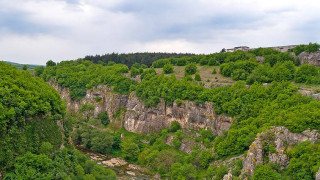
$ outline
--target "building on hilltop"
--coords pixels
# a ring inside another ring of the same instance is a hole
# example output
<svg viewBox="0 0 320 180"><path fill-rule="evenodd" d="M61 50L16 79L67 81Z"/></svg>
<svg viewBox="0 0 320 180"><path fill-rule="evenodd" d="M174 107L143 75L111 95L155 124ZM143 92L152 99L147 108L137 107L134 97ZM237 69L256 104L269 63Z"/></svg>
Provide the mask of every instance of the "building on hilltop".
<svg viewBox="0 0 320 180"><path fill-rule="evenodd" d="M239 47L235 47L231 49L227 49L227 52L234 52L239 50L244 51L248 51L249 49L249 47L247 46L237 46Z"/></svg>
<svg viewBox="0 0 320 180"><path fill-rule="evenodd" d="M286 46L282 46L266 47L262 47L265 48L271 48L275 50L277 50L283 52L287 52L297 46L299 45L288 45ZM234 52L239 50L243 51L247 51L256 49L258 48L250 48L247 46L237 46L239 47L230 48L232 49L227 49L227 52Z"/></svg>

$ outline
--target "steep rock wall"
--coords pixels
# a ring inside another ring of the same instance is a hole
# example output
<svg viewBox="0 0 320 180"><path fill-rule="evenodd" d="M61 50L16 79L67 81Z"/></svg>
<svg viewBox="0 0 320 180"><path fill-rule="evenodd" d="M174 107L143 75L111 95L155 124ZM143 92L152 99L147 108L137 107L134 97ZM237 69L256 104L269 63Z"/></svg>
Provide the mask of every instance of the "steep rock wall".
<svg viewBox="0 0 320 180"><path fill-rule="evenodd" d="M282 168L287 167L289 162L289 158L285 153L288 147L293 144L297 144L304 141L310 141L314 143L320 138L320 134L315 130L310 131L310 130L303 131L302 133L293 133L289 131L286 127L272 127L271 129L257 135L255 141L251 144L246 157L244 161L243 168L241 174L242 178L253 175L255 167L260 164L264 164L264 154L263 145L264 143L273 144L275 147L275 153L268 153L269 162L272 162L280 164Z"/></svg>
<svg viewBox="0 0 320 180"><path fill-rule="evenodd" d="M95 106L94 113L95 118L100 112L107 111L109 116L109 119L112 120L114 119L113 114L114 114L121 108L126 108L127 103L128 99L128 95L124 95L112 93L112 88L105 86L99 85L98 87L94 88L91 90L87 91L86 96L79 101L73 100L71 99L70 94L70 90L67 88L63 88L58 85L53 81L49 82L49 84L55 88L60 94L61 98L65 99L66 100L67 110L71 112L78 112L80 109L82 104L86 103L90 103L94 105ZM101 100L97 102L96 98L98 97L102 98L101 99Z"/></svg>
<svg viewBox="0 0 320 180"><path fill-rule="evenodd" d="M298 56L300 60L300 62L301 64L306 63L312 65L319 66L320 64L320 51L316 51L318 52L306 53L308 52L303 52L300 54Z"/></svg>
<svg viewBox="0 0 320 180"><path fill-rule="evenodd" d="M155 130L159 130L164 127L168 128L172 121L178 121L183 128L197 129L204 128L208 128L212 130L215 134L222 134L223 130L229 130L231 123L232 119L229 117L216 115L214 112L214 108L212 103L207 102L203 104L197 104L193 102L187 101L182 102L179 106L175 101L171 106L166 104L163 99L156 107L146 107L142 101L132 92L129 96L127 107L127 111L125 117L125 128L131 132L144 133L149 133Z"/></svg>
<svg viewBox="0 0 320 180"><path fill-rule="evenodd" d="M75 101L70 98L70 91L66 88L62 88L52 81L50 85L56 88L59 93L60 93L61 97L67 101L67 108L69 111L78 112L82 104L86 103L90 103L95 106L94 115L96 116L103 111L107 111L111 121L115 120L113 116L120 108L125 108L127 113L123 116L124 126L128 131L138 133L146 134L169 127L172 121L177 121L181 124L182 128L189 128L193 129L208 128L212 130L214 134L222 134L223 130L228 131L230 127L232 120L231 118L223 115L216 115L214 112L214 108L212 103L207 102L203 104L198 104L188 101L183 101L183 103L179 105L175 102L171 105L167 105L162 98L160 102L156 107L148 107L143 103L141 99L136 96L134 92L132 92L128 95L123 95L112 93L112 88L105 86L99 86L88 91L85 97L79 101ZM101 97L101 101L96 102L97 97Z"/></svg>

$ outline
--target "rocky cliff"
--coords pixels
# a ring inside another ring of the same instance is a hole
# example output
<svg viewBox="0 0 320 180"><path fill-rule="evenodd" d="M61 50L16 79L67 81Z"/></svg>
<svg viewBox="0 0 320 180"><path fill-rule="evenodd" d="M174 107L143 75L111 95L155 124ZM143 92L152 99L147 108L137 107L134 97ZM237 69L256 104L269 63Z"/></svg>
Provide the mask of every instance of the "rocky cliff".
<svg viewBox="0 0 320 180"><path fill-rule="evenodd" d="M320 51L316 51L318 52L306 53L308 52L303 52L300 54L298 56L300 60L300 62L301 64L306 63L312 65L319 66L320 64Z"/></svg>
<svg viewBox="0 0 320 180"><path fill-rule="evenodd" d="M260 164L264 164L265 156L267 156L268 161L272 163L272 162L280 164L282 169L283 168L287 167L289 162L289 158L285 153L288 147L289 147L293 144L297 144L304 141L310 141L314 143L316 141L320 138L320 134L315 130L310 131L310 130L303 131L302 133L293 133L289 131L286 127L272 127L271 129L257 135L255 141L251 144L246 157L244 161L243 168L241 174L242 178L253 175L255 167ZM274 152L264 152L264 145L269 145L274 146L275 150Z"/></svg>
<svg viewBox="0 0 320 180"><path fill-rule="evenodd" d="M232 121L232 118L222 115L216 115L214 111L214 107L212 103L207 102L203 104L198 104L188 101L184 101L179 105L175 102L171 105L166 104L163 99L156 107L147 107L142 100L137 97L134 92L127 95L116 94L112 92L112 88L101 85L86 92L86 96L79 101L71 100L69 93L70 91L66 88L59 87L53 80L49 84L58 90L62 98L66 100L68 111L74 112L78 112L82 104L87 103L92 103L95 107L94 112L94 116L96 116L103 111L107 111L111 121L116 121L113 115L118 112L120 108L127 109L121 120L126 130L137 133L147 134L153 131L157 131L169 127L172 121L177 121L181 124L182 128L188 128L195 129L208 128L212 130L214 134L221 134L224 130L228 131Z"/></svg>

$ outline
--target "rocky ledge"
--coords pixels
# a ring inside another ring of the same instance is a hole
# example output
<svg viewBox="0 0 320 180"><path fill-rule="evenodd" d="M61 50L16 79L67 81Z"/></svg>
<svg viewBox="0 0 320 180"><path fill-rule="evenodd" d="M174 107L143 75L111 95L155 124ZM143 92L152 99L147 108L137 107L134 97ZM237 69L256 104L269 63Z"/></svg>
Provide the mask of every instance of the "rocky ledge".
<svg viewBox="0 0 320 180"><path fill-rule="evenodd" d="M89 103L95 105L94 116L97 116L100 112L107 111L110 121L120 121L120 124L124 126L126 130L137 133L146 134L169 127L172 121L177 121L181 124L182 128L198 129L205 128L211 129L214 134L222 135L223 131L228 131L232 122L232 118L222 115L216 115L214 111L214 107L212 103L206 102L203 104L198 104L194 102L184 101L180 104L175 103L169 104L165 103L162 98L160 102L156 107L147 107L140 98L136 96L135 92L132 92L128 95L124 95L113 93L110 87L100 85L92 90L88 90L85 97L78 101L71 99L69 89L61 87L51 80L50 85L54 87L60 93L61 97L67 101L67 109L71 112L79 112L79 111L83 103ZM114 114L116 114L120 109L124 109L126 111L119 117L115 118Z"/></svg>
<svg viewBox="0 0 320 180"><path fill-rule="evenodd" d="M304 141L310 141L313 143L320 139L320 133L315 130L307 130L300 133L293 133L289 131L286 127L272 127L271 129L258 134L254 142L251 144L246 157L244 161L243 168L241 174L241 178L245 179L243 178L253 175L255 167L260 164L264 164L264 156L267 155L270 163L271 162L280 164L282 168L287 167L289 162L289 158L286 154L287 148L293 144L297 144ZM263 147L266 143L275 147L275 152L268 152L264 152Z"/></svg>

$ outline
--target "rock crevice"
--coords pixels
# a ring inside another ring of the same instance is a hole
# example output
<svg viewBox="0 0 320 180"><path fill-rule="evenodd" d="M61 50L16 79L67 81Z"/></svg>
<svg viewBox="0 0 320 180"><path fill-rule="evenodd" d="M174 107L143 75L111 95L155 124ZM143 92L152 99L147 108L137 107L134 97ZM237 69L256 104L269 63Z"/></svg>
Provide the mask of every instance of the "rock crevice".
<svg viewBox="0 0 320 180"><path fill-rule="evenodd" d="M50 85L54 87L60 94L62 98L66 100L68 112L79 112L79 111L83 103L92 103L95 107L93 114L96 117L100 112L107 111L111 121L115 121L120 120L113 116L122 108L126 110L124 114L121 116L121 120L125 129L131 132L146 134L169 127L172 121L178 121L183 128L197 129L206 128L211 129L214 134L221 135L224 131L228 131L233 118L222 115L216 115L214 111L214 107L212 103L206 102L203 104L199 104L189 101L184 101L179 105L175 102L171 105L166 104L162 98L156 107L147 107L140 98L136 96L135 92L132 92L128 95L124 95L113 93L110 87L100 85L90 90L88 90L85 97L78 101L71 99L69 89L61 87L51 80Z"/></svg>

